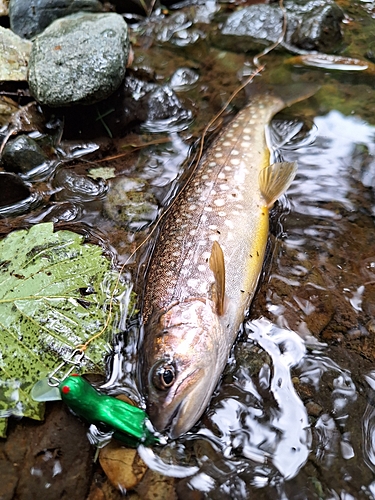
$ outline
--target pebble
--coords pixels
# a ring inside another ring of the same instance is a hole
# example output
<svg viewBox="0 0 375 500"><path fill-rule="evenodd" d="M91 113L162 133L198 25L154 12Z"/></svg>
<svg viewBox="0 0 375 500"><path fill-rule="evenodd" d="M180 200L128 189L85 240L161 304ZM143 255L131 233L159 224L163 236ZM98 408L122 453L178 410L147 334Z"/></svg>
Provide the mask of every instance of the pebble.
<svg viewBox="0 0 375 500"><path fill-rule="evenodd" d="M9 29L0 26L0 81L27 81L27 76L28 62L32 44L30 41L24 40L14 33Z"/></svg>

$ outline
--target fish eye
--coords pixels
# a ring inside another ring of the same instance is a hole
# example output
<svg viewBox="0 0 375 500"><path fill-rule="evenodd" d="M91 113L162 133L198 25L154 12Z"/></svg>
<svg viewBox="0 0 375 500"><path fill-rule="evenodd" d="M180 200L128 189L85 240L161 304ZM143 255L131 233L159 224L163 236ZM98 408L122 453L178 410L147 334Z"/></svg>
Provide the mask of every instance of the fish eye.
<svg viewBox="0 0 375 500"><path fill-rule="evenodd" d="M165 365L161 365L157 366L152 377L152 382L155 387L160 390L166 390L170 388L173 384L175 380L175 369L173 365L167 364Z"/></svg>

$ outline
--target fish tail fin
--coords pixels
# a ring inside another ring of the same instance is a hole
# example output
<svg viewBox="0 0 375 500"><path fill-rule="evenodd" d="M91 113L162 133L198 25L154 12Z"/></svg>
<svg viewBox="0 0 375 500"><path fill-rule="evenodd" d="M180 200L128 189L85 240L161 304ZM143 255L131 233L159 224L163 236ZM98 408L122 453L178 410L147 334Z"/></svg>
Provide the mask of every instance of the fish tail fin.
<svg viewBox="0 0 375 500"><path fill-rule="evenodd" d="M313 83L293 83L289 85L267 85L262 82L256 81L246 86L245 91L248 99L250 100L258 95L270 94L278 97L283 102L285 107L291 106L291 105L304 100L314 95L319 90L320 86Z"/></svg>

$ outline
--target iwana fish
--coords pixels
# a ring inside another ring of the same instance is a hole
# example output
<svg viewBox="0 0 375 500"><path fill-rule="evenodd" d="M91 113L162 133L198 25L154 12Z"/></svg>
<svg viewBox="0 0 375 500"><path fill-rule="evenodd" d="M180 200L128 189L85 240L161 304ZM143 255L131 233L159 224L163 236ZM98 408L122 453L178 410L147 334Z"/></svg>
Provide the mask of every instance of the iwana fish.
<svg viewBox="0 0 375 500"><path fill-rule="evenodd" d="M143 301L144 338L140 353L143 390L147 400L147 411L154 426L161 431L169 429L170 437L175 438L189 430L199 419L206 408L227 362L230 351L254 295L263 264L269 229L269 209L288 188L296 173L296 163L277 163L269 165L270 154L267 147L265 129L273 115L288 105L313 95L310 88L301 95L295 96L287 101L270 91L255 96L221 132L202 158L185 188L164 218L157 243L149 265Z"/></svg>

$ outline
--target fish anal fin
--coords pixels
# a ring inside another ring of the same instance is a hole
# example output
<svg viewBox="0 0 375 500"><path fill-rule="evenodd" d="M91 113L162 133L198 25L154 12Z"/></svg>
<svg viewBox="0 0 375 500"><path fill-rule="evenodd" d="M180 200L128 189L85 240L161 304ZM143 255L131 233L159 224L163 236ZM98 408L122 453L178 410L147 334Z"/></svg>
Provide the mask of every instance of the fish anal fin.
<svg viewBox="0 0 375 500"><path fill-rule="evenodd" d="M220 316L224 314L225 304L225 267L223 250L218 242L214 241L212 248L210 257L209 262L210 268L214 275L215 283L213 287L213 300L215 304L216 309L216 313Z"/></svg>
<svg viewBox="0 0 375 500"><path fill-rule="evenodd" d="M284 194L292 182L296 174L297 168L297 162L281 162L279 163L275 163L261 170L259 174L259 184L262 195L266 202L267 207L271 208L277 199Z"/></svg>

